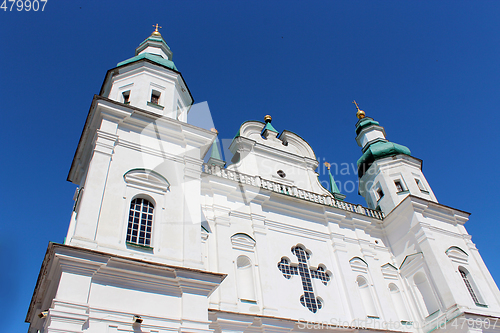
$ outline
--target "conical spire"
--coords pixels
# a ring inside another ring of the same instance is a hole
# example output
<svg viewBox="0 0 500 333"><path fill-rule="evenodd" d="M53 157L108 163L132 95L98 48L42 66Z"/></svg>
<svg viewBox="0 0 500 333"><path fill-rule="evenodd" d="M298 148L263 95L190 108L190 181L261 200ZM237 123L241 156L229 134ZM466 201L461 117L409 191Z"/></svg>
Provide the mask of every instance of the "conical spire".
<svg viewBox="0 0 500 333"><path fill-rule="evenodd" d="M147 53L156 54L167 60L172 60L172 52L167 44L158 30L158 28L162 28L158 24L154 25L155 29L149 37L142 42L136 50L136 56L145 52Z"/></svg>
<svg viewBox="0 0 500 333"><path fill-rule="evenodd" d="M155 29L149 37L147 38L136 48L134 57L121 62L117 64L117 68L118 67L137 61L144 59L146 59L163 66L173 70L178 71L173 61L172 60L173 54L169 47L158 30L158 28L162 28L158 24L154 25Z"/></svg>
<svg viewBox="0 0 500 333"><path fill-rule="evenodd" d="M266 115L264 118L264 119L266 123L265 127L263 129L262 133L261 133L264 138L268 140L272 140L276 139L279 134L279 133L271 124L272 118L270 115Z"/></svg>
<svg viewBox="0 0 500 333"><path fill-rule="evenodd" d="M217 138L213 141L211 149L211 155L208 161L208 164L220 166L218 167L224 167L226 163L223 160L221 156L219 148L217 144ZM214 128L212 128L211 131L218 134L218 131Z"/></svg>
<svg viewBox="0 0 500 333"><path fill-rule="evenodd" d="M407 147L388 141L386 137L385 129L378 122L371 118L366 116L364 111L360 110L358 104L354 101L353 101L357 109L357 118L359 119L356 125L356 140L358 144L362 149L363 154L357 162L358 170L358 177L361 178L365 172L375 160L400 154L411 156L411 152Z"/></svg>
<svg viewBox="0 0 500 333"><path fill-rule="evenodd" d="M333 176L330 171L331 164L327 162L324 163L328 170L329 182L330 191L334 196L335 198L340 200L344 200L346 196L342 194L341 194L335 181Z"/></svg>
<svg viewBox="0 0 500 333"><path fill-rule="evenodd" d="M264 119L266 123L265 128L264 126L264 131L268 130L276 133L280 133L271 125L272 117L270 115L266 115L264 118Z"/></svg>

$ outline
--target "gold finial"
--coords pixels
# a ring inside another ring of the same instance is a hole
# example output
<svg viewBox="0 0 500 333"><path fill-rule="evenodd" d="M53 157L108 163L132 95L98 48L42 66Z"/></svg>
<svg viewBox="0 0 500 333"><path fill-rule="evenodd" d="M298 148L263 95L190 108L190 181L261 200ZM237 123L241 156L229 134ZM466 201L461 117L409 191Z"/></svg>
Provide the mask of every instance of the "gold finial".
<svg viewBox="0 0 500 333"><path fill-rule="evenodd" d="M355 100L351 103L354 103L355 104L358 111L357 111L356 115L358 119L363 119L365 117L365 113L362 109L361 111L358 105Z"/></svg>
<svg viewBox="0 0 500 333"><path fill-rule="evenodd" d="M218 134L218 132L215 128L211 128L211 131L214 133Z"/></svg>
<svg viewBox="0 0 500 333"><path fill-rule="evenodd" d="M265 122L268 123L269 121L269 124L272 120L272 117L270 115L266 115L264 118Z"/></svg>
<svg viewBox="0 0 500 333"><path fill-rule="evenodd" d="M324 162L324 165L328 168L326 169L330 170L331 164L327 162Z"/></svg>
<svg viewBox="0 0 500 333"><path fill-rule="evenodd" d="M157 35L161 36L160 32L158 30L159 28L163 28L157 24L155 25L151 25L156 28L155 29L155 31L151 34L153 35Z"/></svg>

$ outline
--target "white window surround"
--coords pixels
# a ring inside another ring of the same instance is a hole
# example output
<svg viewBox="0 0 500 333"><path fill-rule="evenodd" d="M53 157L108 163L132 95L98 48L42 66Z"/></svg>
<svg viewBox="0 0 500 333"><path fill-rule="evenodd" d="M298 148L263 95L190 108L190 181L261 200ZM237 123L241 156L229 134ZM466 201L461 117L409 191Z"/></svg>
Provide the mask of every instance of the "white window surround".
<svg viewBox="0 0 500 333"><path fill-rule="evenodd" d="M232 250L234 254L234 265L236 281L236 291L241 304L251 303L246 305L258 304L258 297L259 293L258 286L258 280L257 266L255 252L256 241L252 237L245 233L237 233L231 236L231 240Z"/></svg>
<svg viewBox="0 0 500 333"><path fill-rule="evenodd" d="M122 92L122 102L129 105L130 101L131 90L127 90Z"/></svg>
<svg viewBox="0 0 500 333"><path fill-rule="evenodd" d="M416 177L414 178L417 185L417 186L421 192L428 194L429 192L426 188L424 183L423 182L419 177Z"/></svg>
<svg viewBox="0 0 500 333"><path fill-rule="evenodd" d="M475 283L473 278L469 271L464 267L459 265L458 270L458 271L469 294L476 306L487 307L483 298L476 284Z"/></svg>
<svg viewBox="0 0 500 333"><path fill-rule="evenodd" d="M439 311L440 309L438 301L425 273L421 271L416 272L412 278L416 296L417 300L420 300L420 307L425 318L430 316Z"/></svg>
<svg viewBox="0 0 500 333"><path fill-rule="evenodd" d="M157 84L151 83L150 84L149 93L147 102L149 103L155 104L159 106L164 106L164 99L166 88ZM157 95L158 97L158 102L156 103L152 103L151 99L153 95Z"/></svg>
<svg viewBox="0 0 500 333"><path fill-rule="evenodd" d="M400 321L404 322L408 322L410 319L405 302L404 303L403 295L401 289L396 283L392 282L388 284L388 289L391 295L391 299L393 303L395 309Z"/></svg>
<svg viewBox="0 0 500 333"><path fill-rule="evenodd" d="M469 255L464 250L457 246L450 246L445 252L449 259L452 261L455 271L459 274L462 281L462 285L467 289L467 292L477 307L478 306L483 307L487 307L486 303L483 297L481 292L475 282L474 277L470 274L469 265Z"/></svg>
<svg viewBox="0 0 500 333"><path fill-rule="evenodd" d="M384 193L380 185L380 183L375 189L375 194L376 200L377 202L383 198L384 197Z"/></svg>
<svg viewBox="0 0 500 333"><path fill-rule="evenodd" d="M403 178L404 177L393 178L394 185L398 194L401 193L405 193L409 192L409 190L407 185ZM401 187L401 189L399 189L397 183L399 183Z"/></svg>
<svg viewBox="0 0 500 333"><path fill-rule="evenodd" d="M377 310L375 304L373 296L372 289L366 277L362 275L357 275L356 281L362 302L365 312L366 316L370 318L379 318Z"/></svg>
<svg viewBox="0 0 500 333"><path fill-rule="evenodd" d="M126 247L127 232L130 207L131 201L137 198L145 199L151 202L154 207L151 241L149 247L153 248L155 243L159 240L160 235L155 232L157 223L162 220L167 201L167 194L169 190L170 184L164 177L152 170L139 168L135 169L131 169L123 175L125 186L123 197L124 205L122 229L120 233L120 240Z"/></svg>
<svg viewBox="0 0 500 333"><path fill-rule="evenodd" d="M254 266L251 259L245 255L241 255L237 257L236 262L238 298L243 302L257 303L256 302L255 283Z"/></svg>
<svg viewBox="0 0 500 333"><path fill-rule="evenodd" d="M132 88L134 85L134 83L128 83L118 88L118 96L116 96L116 100L120 102L124 103L124 93L129 92L129 102L130 104L130 99Z"/></svg>

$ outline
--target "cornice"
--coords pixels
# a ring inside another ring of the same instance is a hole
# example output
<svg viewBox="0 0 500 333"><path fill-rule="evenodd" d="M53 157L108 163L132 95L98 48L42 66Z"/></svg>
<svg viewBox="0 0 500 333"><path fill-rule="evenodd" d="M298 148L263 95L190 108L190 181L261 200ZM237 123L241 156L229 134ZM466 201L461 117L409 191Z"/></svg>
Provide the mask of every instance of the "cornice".
<svg viewBox="0 0 500 333"><path fill-rule="evenodd" d="M91 276L97 281L105 281L124 286L145 288L152 291L163 293L167 292L179 295L183 292L193 293L208 296L216 289L228 274L211 272L187 267L169 265L111 254L99 251L61 244L49 243L48 248L39 275L26 318L27 323L33 317L33 313L39 293L44 291L50 283L50 271L55 270L70 272Z"/></svg>
<svg viewBox="0 0 500 333"><path fill-rule="evenodd" d="M409 209L416 213L420 213L425 217L434 219L454 225L464 225L468 219L470 213L454 208L432 201L415 196L410 194L402 201L388 214L386 216L383 223L384 228L386 228L391 224L398 219L398 216L403 214L404 211Z"/></svg>
<svg viewBox="0 0 500 333"><path fill-rule="evenodd" d="M69 181L76 181L77 168L86 163L81 161L85 154L85 150L90 149L90 141L94 136L98 126L97 121L106 114L108 118L112 118L115 122L119 123L123 126L132 126L145 125L138 128L143 129L149 124L153 122L161 129L161 135L174 141L181 142L185 141L193 145L199 145L201 149L201 157L205 155L216 136L216 134L208 130L173 119L156 114L152 112L118 102L102 96L94 95L89 111L72 163L67 179ZM118 142L127 142L118 137ZM116 135L116 133L107 133L109 134ZM133 143L128 142L130 146Z"/></svg>

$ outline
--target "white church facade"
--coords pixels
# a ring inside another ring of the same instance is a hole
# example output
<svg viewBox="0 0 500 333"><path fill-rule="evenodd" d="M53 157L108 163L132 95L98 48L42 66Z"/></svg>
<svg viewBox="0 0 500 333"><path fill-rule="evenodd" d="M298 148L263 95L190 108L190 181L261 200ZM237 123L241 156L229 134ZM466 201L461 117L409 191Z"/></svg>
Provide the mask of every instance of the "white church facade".
<svg viewBox="0 0 500 333"><path fill-rule="evenodd" d="M67 179L77 185L73 212L64 244L49 243L26 319L30 324L28 333L79 332L121 333L212 332L270 332L277 333L313 331L364 332L500 332L500 292L464 226L469 213L439 203L422 171L422 161L412 156L408 148L387 140L384 128L358 108L356 131L362 157L358 160L359 192L366 200L367 207L347 203L332 179L329 191L320 184L316 172L318 162L312 148L299 135L285 130L278 134L267 115L264 122L250 120L242 124L230 147L234 155L230 165L221 159L216 142L218 133L187 124L187 113L194 100L184 80L172 61L172 53L159 32L155 31L137 49L134 57L120 63L107 73L100 94L94 97Z"/></svg>

